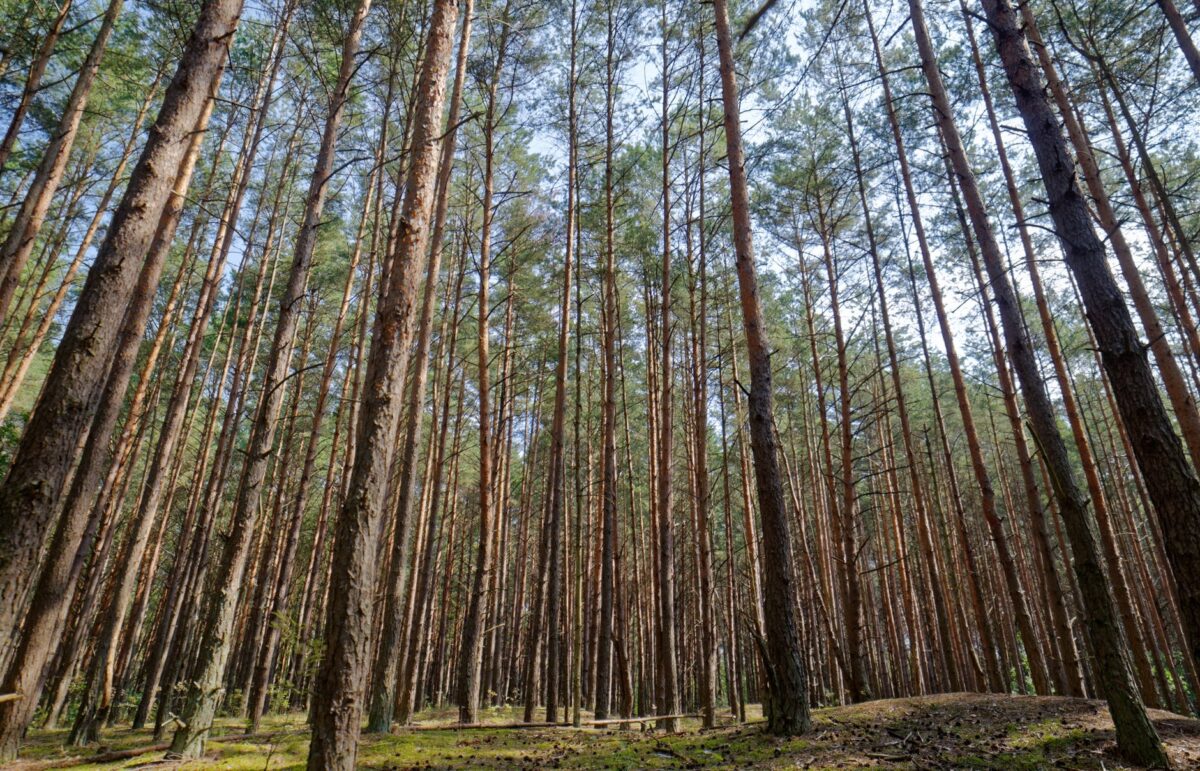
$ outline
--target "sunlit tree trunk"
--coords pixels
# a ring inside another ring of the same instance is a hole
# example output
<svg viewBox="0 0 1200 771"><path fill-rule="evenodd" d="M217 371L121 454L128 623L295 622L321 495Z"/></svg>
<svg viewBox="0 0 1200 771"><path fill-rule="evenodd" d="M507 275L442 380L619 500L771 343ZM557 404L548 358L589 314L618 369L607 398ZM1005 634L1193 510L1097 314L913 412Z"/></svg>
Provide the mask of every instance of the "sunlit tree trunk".
<svg viewBox="0 0 1200 771"><path fill-rule="evenodd" d="M275 331L262 384L262 397L257 405L228 533L204 614L206 620L199 648L199 662L181 714L181 723L172 741L172 751L187 757L200 756L222 695L222 679L231 648L239 594L246 569L251 538L260 514L260 494L265 480L285 390L280 386L290 367L291 353L302 307L300 302L305 293L334 162L340 123L347 100L363 25L371 0L360 0L343 43L338 78L332 91L322 137L305 204L305 209L276 323Z"/></svg>
<svg viewBox="0 0 1200 771"><path fill-rule="evenodd" d="M0 319L5 318L14 292L20 280L23 267L28 258L66 168L81 120L86 110L89 96L114 26L122 8L123 0L110 0L98 30L66 103L23 202L0 249ZM4 165L2 144L0 146L0 169ZM63 9L69 8L71 2L63 2Z"/></svg>
<svg viewBox="0 0 1200 771"><path fill-rule="evenodd" d="M34 98L41 88L41 83L72 8L73 0L61 0L49 27L44 34L31 62L23 89L12 111L6 131L0 142L0 177L8 170L8 162Z"/></svg>
<svg viewBox="0 0 1200 771"><path fill-rule="evenodd" d="M89 429L105 395L120 399L128 383L104 385L119 347L126 308L135 300L140 274L161 269L145 259L155 236L159 221L203 113L219 80L241 9L241 0L217 0L206 5L196 24L148 140L97 255L57 351L40 400L28 424L5 481L0 509L0 630L12 630L36 575L38 556L56 518L61 500L74 471L76 450ZM15 756L18 730L0 746L0 760ZM11 702L0 706L0 715L19 708Z"/></svg>

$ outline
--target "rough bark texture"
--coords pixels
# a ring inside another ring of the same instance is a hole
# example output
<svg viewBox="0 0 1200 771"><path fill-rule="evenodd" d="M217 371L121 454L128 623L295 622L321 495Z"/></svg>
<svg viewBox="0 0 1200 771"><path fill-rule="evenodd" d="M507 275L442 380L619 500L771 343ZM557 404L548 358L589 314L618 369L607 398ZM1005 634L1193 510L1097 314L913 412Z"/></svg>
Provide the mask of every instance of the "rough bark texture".
<svg viewBox="0 0 1200 771"><path fill-rule="evenodd" d="M181 714L181 724L172 741L172 752L188 757L200 756L223 694L222 679L233 642L239 595L245 577L252 539L258 523L261 494L274 444L276 424L286 391L281 387L290 367L292 349L303 308L301 301L305 292L334 161L340 121L348 95L351 78L356 69L355 57L370 0L361 0L344 41L338 79L331 96L321 142L305 204L305 209L276 323L275 332L239 483L228 535L213 581L195 672Z"/></svg>
<svg viewBox="0 0 1200 771"><path fill-rule="evenodd" d="M616 35L612 5L609 4L607 13L605 143L604 177L605 181L605 241L602 297L603 309L602 355L601 464L600 494L599 613L595 660L594 717L599 720L608 718L611 701L614 611L616 584L614 560L617 498L616 459L616 348L618 303L616 297L614 199L613 187L614 171L614 129L616 53ZM667 579L660 573L657 580L661 583Z"/></svg>
<svg viewBox="0 0 1200 771"><path fill-rule="evenodd" d="M1066 255L1067 264L1075 276L1101 356L1163 531L1180 593L1181 607L1193 625L1197 620L1197 600L1200 596L1200 487L1159 396L1147 357L1123 298L1107 266L1104 247L1094 231L1068 142L1048 101L1036 65L1018 21L1017 12L1008 0L984 0L984 6L1000 58L1034 149L1048 197L1052 220ZM1120 721L1114 709L1119 741L1125 754L1148 764L1161 759L1161 751L1151 725L1148 730L1132 731L1128 727L1138 725L1136 714L1125 714ZM1068 481L1057 476L1051 476L1061 500ZM1092 538L1084 526L1072 538L1072 543ZM1121 697L1128 704L1138 706L1136 693ZM1098 567L1088 583L1105 581ZM1054 446L1042 446L1043 453L1054 454ZM1100 643L1093 638L1097 656L1101 656ZM1105 692L1110 702L1121 694ZM1189 641L1196 655L1195 637ZM1081 591L1088 585L1080 578Z"/></svg>
<svg viewBox="0 0 1200 771"><path fill-rule="evenodd" d="M344 503L338 517L331 569L326 649L315 685L308 767L311 771L355 768L366 675L371 661L371 643L377 568L377 544L381 538L383 503L400 409L400 386L409 357L407 351L415 316L417 288L425 258L439 157L442 113L458 6L454 0L436 0L430 17L413 121L410 162L389 285L379 287L383 299L373 337L364 384L363 403L356 429L356 451Z"/></svg>
<svg viewBox="0 0 1200 771"><path fill-rule="evenodd" d="M763 538L765 640L759 641L768 686L763 705L770 732L779 735L793 735L805 732L812 726L808 698L808 679L796 618L797 596L792 574L792 543L782 485L773 424L770 348L759 301L753 249L750 206L740 131L740 110L728 13L726 0L714 0L722 89L739 294L751 376L748 402L751 443Z"/></svg>
<svg viewBox="0 0 1200 771"><path fill-rule="evenodd" d="M43 387L43 397L31 417L0 494L0 630L13 630L35 572L40 552L74 468L76 452L97 411L107 375L118 345L120 327L183 157L215 80L219 77L229 45L240 16L241 0L214 0L203 8L146 144L94 262Z"/></svg>
<svg viewBox="0 0 1200 771"><path fill-rule="evenodd" d="M80 455L80 467L74 475L70 491L25 618L20 643L6 676L2 691L25 694L21 700L0 707L0 746L14 745L27 728L38 705L50 657L54 651L53 640L60 635L70 605L72 585L80 570L78 555L88 533L95 533L107 507L92 507L110 458L109 444L123 405L123 398L132 374L166 255L201 146L214 101L210 99L195 128L168 204L162 214L152 248L138 281L131 304L124 319L114 359L96 417Z"/></svg>
<svg viewBox="0 0 1200 771"><path fill-rule="evenodd" d="M60 531L82 527L89 514L94 518L104 517L106 501L96 501L109 459L108 448L120 409L124 387L128 382L152 306L162 264L169 252L197 159L203 145L202 135L212 111L216 95L215 90L202 116L162 217L132 305L127 313L116 358L110 372L104 400L87 441L64 508ZM133 599L134 585L157 509L142 508L134 514L118 559L114 563L105 594L111 594L111 601L106 603L89 678L89 692L78 710L72 734L72 741L92 741L98 738L98 722L107 716L113 689L113 661L126 614ZM78 549L79 541L75 539L65 547L73 551ZM147 383L143 379L137 390L142 391ZM190 378L185 384L190 394Z"/></svg>
<svg viewBox="0 0 1200 771"><path fill-rule="evenodd" d="M462 13L463 24L457 58L456 72L447 122L447 132L442 142L429 259L425 275L425 289L419 325L415 369L409 385L408 405L409 415L403 439L396 506L396 533L382 632L375 665L367 731L387 732L393 718L403 653L400 646L405 620L404 601L404 577L409 569L404 534L412 517L416 464L424 416L424 405L436 291L440 269L452 171L472 27L473 0L466 0ZM409 646L414 647L417 643L410 639Z"/></svg>

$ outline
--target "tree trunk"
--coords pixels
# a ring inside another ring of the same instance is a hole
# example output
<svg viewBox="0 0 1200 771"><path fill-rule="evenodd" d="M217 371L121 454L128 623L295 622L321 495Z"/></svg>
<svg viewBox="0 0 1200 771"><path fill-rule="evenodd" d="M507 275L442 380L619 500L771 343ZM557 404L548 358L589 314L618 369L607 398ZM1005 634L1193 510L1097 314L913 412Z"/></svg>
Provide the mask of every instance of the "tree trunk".
<svg viewBox="0 0 1200 771"><path fill-rule="evenodd" d="M313 736L308 759L309 769L354 769L367 668L370 664L373 608L384 497L400 409L400 385L408 363L418 282L424 265L440 150L440 133L447 76L457 17L455 0L436 0L429 22L412 125L412 149L394 258L387 285L381 285L381 301L365 381L364 401L357 428L356 450L346 499L338 518L331 572L331 586L326 634L327 645L315 686L312 714Z"/></svg>
<svg viewBox="0 0 1200 771"><path fill-rule="evenodd" d="M116 352L124 312L131 301L159 220L201 114L220 75L241 8L241 0L215 0L204 7L166 95L158 117L92 267L61 342L43 390L43 396L30 419L6 479L0 507L0 629L12 629L34 577L39 554L73 470L76 448L95 417L109 369Z"/></svg>
<svg viewBox="0 0 1200 771"><path fill-rule="evenodd" d="M301 301L306 287L335 156L338 131L347 98L364 21L370 6L370 0L360 0L344 41L338 79L331 94L322 139L305 204L305 210L277 320L272 346L262 383L262 397L256 411L225 546L214 581L199 650L200 658L181 716L181 724L172 741L172 751L186 757L200 756L222 695L222 679L232 644L238 601L249 555L250 541L258 520L261 493L274 442L276 424L286 390L280 387L290 366L292 346L302 310Z"/></svg>
<svg viewBox="0 0 1200 771"><path fill-rule="evenodd" d="M570 67L568 76L567 173L567 206L564 227L565 238L562 293L559 309L557 360L555 371L555 392L550 435L550 453L546 485L547 511L543 538L548 543L546 573L537 579L546 589L547 599L543 626L546 631L545 721L549 723L558 723L560 672L563 649L561 617L563 604L563 529L566 467L564 438L571 313L570 305L575 244L574 231L576 224L577 116L576 110L578 25L576 2L572 0L570 30ZM536 667L541 630L535 627L531 631L526 666L525 721L531 723L537 696L533 673Z"/></svg>
<svg viewBox="0 0 1200 771"><path fill-rule="evenodd" d="M1010 354L1013 358L1035 434L1047 464L1070 539L1079 586L1085 602L1085 621L1096 662L1101 691L1109 704L1122 754L1132 761L1155 767L1166 767L1170 764L1132 684L1114 611L1086 515L1087 502L1075 484L1069 458L1025 331L997 244L988 224L985 206L948 113L949 102L939 83L932 89L947 113L939 117L947 138L996 297ZM1051 214L1068 254L1069 264L1080 282L1093 326L1100 337L1106 368L1113 377L1112 348L1105 348L1096 306L1086 299L1097 287L1086 282L1096 276L1080 272L1089 257L1095 261L1110 287L1109 303L1115 298L1124 316L1126 340L1136 340L1132 322L1104 262L1103 249L1089 222L1085 201L1079 193L1065 139L1051 111L1013 9L1006 0L985 0L985 9L1003 63L1036 152L1050 198ZM1147 382L1151 377L1144 351L1137 347ZM1172 431L1176 451L1182 460L1183 451Z"/></svg>
<svg viewBox="0 0 1200 771"><path fill-rule="evenodd" d="M31 63L22 92L12 112L7 130L0 142L0 177L8 168L8 161L34 97L41 88L41 82L72 7L72 0L62 0L55 16L42 39Z"/></svg>
<svg viewBox="0 0 1200 771"><path fill-rule="evenodd" d="M467 0L462 12L463 22L446 133L442 141L431 241L431 253L426 271L424 296L419 325L414 374L409 385L408 404L409 415L402 446L396 508L396 535L392 556L382 635L375 667L367 730L371 732L386 732L390 727L393 716L402 655L400 645L404 619L402 598L405 581L401 580L408 572L405 532L411 520L416 457L421 438L430 343L437 283L439 278L451 179L467 59L470 46L473 0Z"/></svg>
<svg viewBox="0 0 1200 771"><path fill-rule="evenodd" d="M750 429L764 545L764 594L765 640L758 640L769 687L764 706L770 732L781 736L805 733L811 726L808 698L808 680L795 616L796 590L792 580L792 542L784 499L773 426L770 348L759 300L753 250L749 197L741 138L740 113L732 40L726 0L714 0L722 89L739 293L751 375L749 402Z"/></svg>
<svg viewBox="0 0 1200 771"><path fill-rule="evenodd" d="M657 527L658 600L657 661L657 708L660 715L676 715L679 710L676 640L676 616L672 454L673 433L672 398L673 393L671 296L672 290L671 259L671 242L670 159L672 154L669 105L670 77L667 42L669 33L665 0L662 4L662 75L661 156L662 170L661 189L663 210L662 231L662 282L660 294L661 314L660 328L661 340L659 379L660 383L658 430L657 494L658 498ZM676 730L677 722L673 717L657 721L658 728L671 732ZM605 384L617 374L609 372ZM609 253L611 254L611 204ZM616 309L610 305L615 320Z"/></svg>
<svg viewBox="0 0 1200 771"><path fill-rule="evenodd" d="M1172 0L1156 0L1157 4L1165 17L1196 80L1200 85L1200 54L1195 43L1190 36L1184 17Z"/></svg>
<svg viewBox="0 0 1200 771"><path fill-rule="evenodd" d="M123 4L123 0L110 0L97 32L49 143L43 152L42 159L19 210L0 249L0 320L5 319L14 292L21 278L22 269L30 254L67 165L78 129L87 106L88 99L110 36Z"/></svg>
<svg viewBox="0 0 1200 771"><path fill-rule="evenodd" d="M695 524L695 537L698 542L698 573L700 613L700 699L703 728L713 728L716 723L716 706L718 682L717 641L718 626L714 608L718 591L714 584L713 539L710 529L711 491L708 464L709 427L708 416L708 356L707 333L708 300L707 279L707 235L704 230L704 180L703 111L699 125L701 140L697 160L699 215L698 219L699 255L693 255L690 224L693 220L691 203L685 208L688 224L686 241L689 276L689 306L691 349L694 475L696 492L693 501ZM704 90L702 60L697 85L701 94Z"/></svg>
<svg viewBox="0 0 1200 771"><path fill-rule="evenodd" d="M486 627L495 560L496 520L496 504L493 500L497 475L493 469L497 456L493 443L493 430L490 405L489 294L492 231L494 218L495 152L495 135L497 126L498 92L511 26L506 3L498 23L502 25L495 59L492 63L487 93L483 128L485 145L484 152L483 206L479 253L479 280L477 309L477 354L479 417L479 539L468 609L464 621L458 656L458 691L459 723L467 724L477 723L486 632Z"/></svg>
<svg viewBox="0 0 1200 771"><path fill-rule="evenodd" d="M6 418L25 378L53 325L59 310L74 284L74 280L103 222L112 198L124 178L124 173L133 150L140 137L141 126L158 92L161 76L161 72L149 87L133 121L132 125L108 184L96 204L95 211L68 266L60 279L60 285L48 304L40 312L41 318L33 336L21 344L22 350L18 358L16 345L9 352L0 381L0 422Z"/></svg>
<svg viewBox="0 0 1200 771"><path fill-rule="evenodd" d="M968 11L963 2L963 14L981 93L989 116L989 123L1019 234L1049 355L1053 364L1060 387L1065 412L1072 431L1093 504L1100 505L1104 493L1086 432L1079 417L1072 385L1067 376L1055 324L1044 292L1037 260L1016 181L1007 153L1000 125L997 119ZM1051 616L1060 659L1063 693L1072 696L1083 696L1082 673L1063 593L1055 566L1045 512L1040 508L1032 510L1034 542L1047 586Z"/></svg>
<svg viewBox="0 0 1200 771"><path fill-rule="evenodd" d="M985 8L1000 57L1034 149L1048 196L1050 212L1069 267L1078 284L1091 329L1095 333L1103 366L1107 374L1162 531L1178 592L1181 615L1192 660L1200 660L1200 484L1162 403L1146 354L1120 290L1107 267L1105 249L1093 229L1085 198L1079 187L1068 141L1058 124L1038 74L1036 63L1021 31L1016 11L1008 0L985 0Z"/></svg>
<svg viewBox="0 0 1200 771"><path fill-rule="evenodd" d="M610 3L607 9L605 104L605 150L604 173L605 227L603 285L602 377L603 381L601 443L599 610L595 671L594 716L596 720L608 719L611 703L614 610L616 586L615 566L617 498L616 437L616 414L615 395L617 374L616 347L618 303L616 286L614 200L614 119L616 92L616 33L613 9ZM660 590L665 577L660 573L658 578Z"/></svg>
<svg viewBox="0 0 1200 771"><path fill-rule="evenodd" d="M146 269L140 277L135 303L127 313L120 343L107 386L106 400L95 419L67 498L59 533L73 531L63 545L70 552L77 552L89 514L94 518L104 516L104 505L93 508L98 486L110 461L108 450L110 435L115 427L124 385L128 383L152 306L160 270ZM115 647L127 612L144 549L154 523L156 510L141 509L132 519L119 560L115 563L109 586L112 599L106 606L100 639L96 642L90 684L93 692L86 697L78 712L72 738L75 743L90 742L98 738L98 723L105 717L111 704ZM162 265L167 256L201 148L203 135L216 98L215 88L210 105L202 115L159 225L147 262L147 266ZM213 157L220 158L219 148ZM190 378L186 386L190 394ZM176 419L182 420L182 410Z"/></svg>
<svg viewBox="0 0 1200 771"><path fill-rule="evenodd" d="M301 529L307 493L316 464L321 427L341 344L342 335L352 298L368 214L372 207L372 198L375 188L371 176L363 204L363 212L348 267L341 300L331 335L313 408L308 440L300 473L290 500L286 531L288 535L281 558L281 568L276 582L277 594L267 619L268 625L266 636L258 652L254 666L253 681L248 693L248 733L257 733L267 700L267 694L281 632L282 617L288 612L291 577ZM376 156L378 162L384 152L382 141Z"/></svg>

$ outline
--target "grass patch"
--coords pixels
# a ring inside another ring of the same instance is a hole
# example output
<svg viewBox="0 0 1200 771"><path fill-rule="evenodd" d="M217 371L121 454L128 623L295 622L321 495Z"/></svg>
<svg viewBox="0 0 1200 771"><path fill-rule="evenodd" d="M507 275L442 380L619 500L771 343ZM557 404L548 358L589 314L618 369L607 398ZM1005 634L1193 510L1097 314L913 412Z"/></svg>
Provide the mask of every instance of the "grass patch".
<svg viewBox="0 0 1200 771"><path fill-rule="evenodd" d="M502 724L519 722L522 710L514 707L483 709L480 721L495 728L460 729L453 726L458 711L449 707L419 713L417 729L399 729L388 735L363 735L358 754L359 767L366 769L769 769L773 768L908 769L945 768L1030 770L1058 766L1076 769L1131 769L1115 756L1111 725L1102 704L1077 699L959 694L892 700L815 710L813 732L803 737L781 739L764 734L761 722L737 725L725 714L721 727L700 731L699 720L684 720L678 733L666 734L634 727L513 729ZM165 766L174 769L253 771L305 768L309 739L303 714L268 716L259 735L243 737L244 722L233 718L219 719L204 759ZM76 760L72 768L105 769L143 767L163 758L161 750L106 764L89 762L98 752L152 746L151 731L122 729L107 731L102 748L63 747L66 731L34 731L17 768L44 769L46 762ZM1200 722L1165 716L1160 721L1165 739L1180 768L1188 767L1200 751Z"/></svg>

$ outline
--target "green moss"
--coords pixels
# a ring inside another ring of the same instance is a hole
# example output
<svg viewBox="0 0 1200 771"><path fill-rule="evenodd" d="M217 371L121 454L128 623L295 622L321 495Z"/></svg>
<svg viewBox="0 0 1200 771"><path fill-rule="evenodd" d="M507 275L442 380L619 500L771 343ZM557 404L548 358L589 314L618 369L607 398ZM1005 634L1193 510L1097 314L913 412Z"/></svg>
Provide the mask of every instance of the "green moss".
<svg viewBox="0 0 1200 771"><path fill-rule="evenodd" d="M1112 734L1105 731L1103 711L1096 703L1076 700L954 694L935 697L872 702L851 707L816 710L812 734L786 740L764 734L761 722L701 730L697 720L684 720L679 733L665 734L629 728L505 728L502 724L520 722L520 709L508 707L484 710L480 720L496 726L461 730L450 725L457 716L454 709L429 710L417 716L419 727L382 735L364 735L359 747L358 766L367 769L641 769L842 768L914 769L931 767L1034 770L1061 764L1073 769L1128 768L1109 754ZM303 714L266 716L259 736L243 737L244 722L231 717L218 720L204 760L173 767L188 769L303 769L310 741ZM101 749L63 747L66 731L35 731L21 755L30 760L85 758ZM106 733L104 751L153 745L150 731L117 730ZM144 766L162 758L160 750L116 763L76 766L81 768L110 769Z"/></svg>

